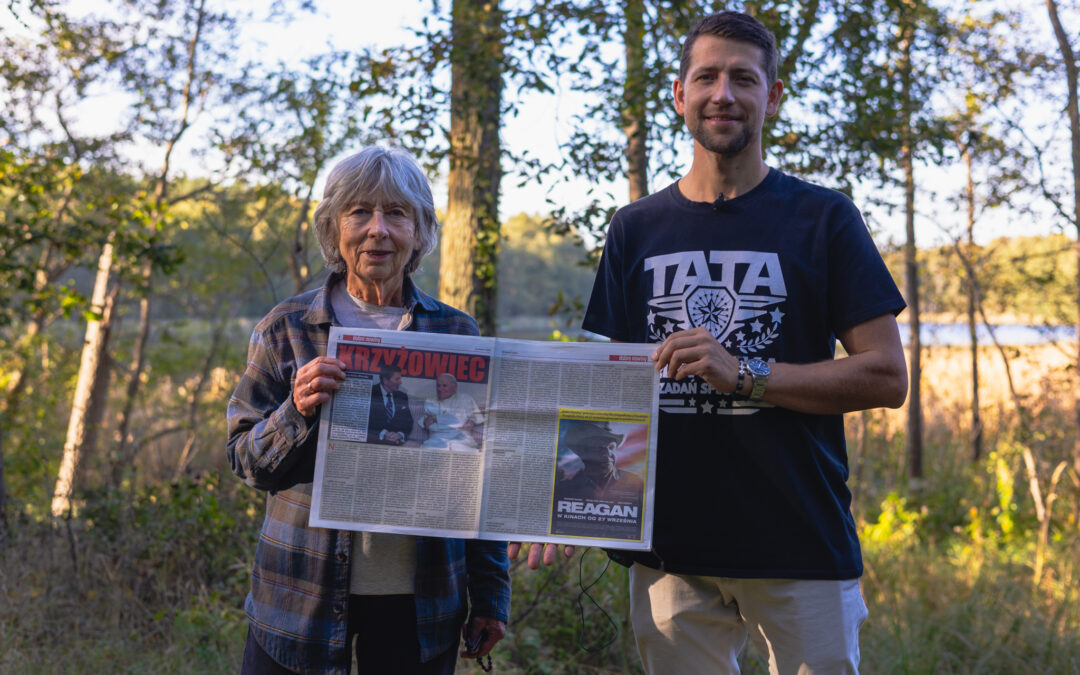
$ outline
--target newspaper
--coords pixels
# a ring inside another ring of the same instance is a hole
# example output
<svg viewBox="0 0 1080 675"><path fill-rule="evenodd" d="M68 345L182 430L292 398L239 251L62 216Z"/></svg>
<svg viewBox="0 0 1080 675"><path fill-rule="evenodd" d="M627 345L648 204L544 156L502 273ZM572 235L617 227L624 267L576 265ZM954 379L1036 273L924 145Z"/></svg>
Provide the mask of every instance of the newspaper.
<svg viewBox="0 0 1080 675"><path fill-rule="evenodd" d="M333 327L327 353L346 363L346 381L321 413L310 522L311 526L444 537L559 543L645 550L651 545L659 378L649 357L655 346L637 344L565 343Z"/></svg>

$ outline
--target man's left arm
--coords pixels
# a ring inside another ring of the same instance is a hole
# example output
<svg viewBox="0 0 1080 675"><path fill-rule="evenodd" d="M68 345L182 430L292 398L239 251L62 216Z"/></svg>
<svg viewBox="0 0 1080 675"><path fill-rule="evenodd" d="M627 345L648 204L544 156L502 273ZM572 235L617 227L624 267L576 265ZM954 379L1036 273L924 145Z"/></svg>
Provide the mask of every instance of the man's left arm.
<svg viewBox="0 0 1080 675"><path fill-rule="evenodd" d="M470 657L485 656L505 635L509 614L511 590L506 543L480 540L466 540L466 562L470 602L470 621L465 627L469 640L474 641L484 630L488 636L479 645L476 650L463 655Z"/></svg>
<svg viewBox="0 0 1080 675"><path fill-rule="evenodd" d="M397 407L394 418L388 422L388 426L394 431L401 433L403 437L402 442L411 433L413 426L413 417L409 405L409 400L408 395L403 392L395 392L395 404Z"/></svg>
<svg viewBox="0 0 1080 675"><path fill-rule="evenodd" d="M838 336L848 355L838 359L805 364L771 363L767 386L762 400L779 407L810 414L837 414L878 407L899 408L906 398L908 382L905 357L895 317L890 312L862 322L842 331ZM657 369L668 367L668 376L678 380L696 374L720 392L734 392L738 377L739 359L725 350L705 328L697 328L672 334L657 349L654 355ZM748 372L738 393L748 395L752 389L752 380Z"/></svg>

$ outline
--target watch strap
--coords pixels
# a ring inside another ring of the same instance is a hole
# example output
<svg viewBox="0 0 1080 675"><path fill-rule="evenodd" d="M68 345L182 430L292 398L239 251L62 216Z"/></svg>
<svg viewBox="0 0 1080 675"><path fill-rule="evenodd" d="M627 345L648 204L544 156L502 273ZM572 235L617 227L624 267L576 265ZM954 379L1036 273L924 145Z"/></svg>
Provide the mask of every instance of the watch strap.
<svg viewBox="0 0 1080 675"><path fill-rule="evenodd" d="M754 372L754 370L748 366L748 371L752 381L752 388L748 398L753 401L760 401L765 392L770 372L770 369L767 363L759 360L764 367L764 372L760 374Z"/></svg>

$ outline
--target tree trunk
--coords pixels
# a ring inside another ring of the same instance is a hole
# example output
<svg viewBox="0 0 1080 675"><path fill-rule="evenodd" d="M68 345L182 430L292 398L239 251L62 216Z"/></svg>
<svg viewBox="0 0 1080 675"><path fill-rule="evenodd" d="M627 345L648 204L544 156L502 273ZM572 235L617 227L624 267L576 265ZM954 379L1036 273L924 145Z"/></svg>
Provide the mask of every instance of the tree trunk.
<svg viewBox="0 0 1080 675"><path fill-rule="evenodd" d="M114 478L119 478L116 468L128 465L130 458L128 457L131 438L130 429L131 420L134 410L134 405L140 386L141 374L145 366L145 358L146 346L149 340L151 303L149 298L151 269L144 269L143 273L147 286L144 290L146 294L140 301L140 320L132 362L129 367L123 407L114 437L115 447L113 464L114 470Z"/></svg>
<svg viewBox="0 0 1080 675"><path fill-rule="evenodd" d="M153 277L153 268L151 262L147 261L140 272L143 280L142 296L140 300L140 318L135 350L130 367L122 412L119 419L116 437L117 450L114 466L128 464L128 445L130 441L130 427L135 403L141 384L141 375L145 367L145 353L151 329L151 297ZM176 131L166 142L163 163L155 181L154 216L151 223L151 232L160 224L164 216L172 152L190 125L190 111L193 100L193 87L198 74L196 67L199 46L206 16L205 9L206 0L200 0L197 10L195 30L187 45L186 78L181 94L180 103L181 111Z"/></svg>
<svg viewBox="0 0 1080 675"><path fill-rule="evenodd" d="M306 257L306 246L311 225L309 218L314 189L314 183L310 183L299 209L297 220L294 229L294 240L289 252L288 261L291 275L293 279L295 294L303 293L312 279Z"/></svg>
<svg viewBox="0 0 1080 675"><path fill-rule="evenodd" d="M29 365L35 351L34 344L45 324L46 314L43 306L36 310L16 348L16 368L4 394L3 411L8 419L14 419L17 405L27 381L26 376ZM35 273L34 288L35 295L41 292L49 282L48 270L54 247L50 242L44 248Z"/></svg>
<svg viewBox="0 0 1080 675"><path fill-rule="evenodd" d="M648 157L647 150L646 83L644 41L644 0L627 0L624 8L625 26L624 40L625 50L626 76L623 93L622 120L626 141L627 174L629 186L629 199L632 203L648 194Z"/></svg>
<svg viewBox="0 0 1080 675"><path fill-rule="evenodd" d="M451 106L448 199L440 263L439 292L442 301L467 312L477 319L482 335L495 335L496 288L496 268L499 233L498 209L501 174L500 125L503 47L502 12L497 3L489 0L454 0L452 11L453 45L451 49Z"/></svg>
<svg viewBox="0 0 1080 675"><path fill-rule="evenodd" d="M3 551L8 529L7 510L6 485L4 475L4 429L0 425L0 552Z"/></svg>
<svg viewBox="0 0 1080 675"><path fill-rule="evenodd" d="M971 269L967 270L967 316L970 344L972 402L971 407L971 455L973 461L977 461L982 457L983 429L980 412L977 322L976 315L978 281L974 277L974 260L976 253L974 238L975 212L975 188L973 174L973 143L970 136L964 148L964 157L967 173L967 184L965 192L968 215L967 242L967 257L972 263Z"/></svg>
<svg viewBox="0 0 1080 675"><path fill-rule="evenodd" d="M905 293L908 306L910 363L908 413L908 464L911 477L917 479L923 478L923 429L921 409L921 347L918 268L914 226L915 212L914 142L912 137L910 108L912 87L911 54L914 28L907 24L902 30L906 33L901 44L900 70L902 91L902 104L905 117L902 132L902 144L900 160L904 184L906 236L904 251L905 273Z"/></svg>
<svg viewBox="0 0 1080 675"><path fill-rule="evenodd" d="M100 254L91 307L96 317L88 320L85 338L61 464L54 492L51 508L52 515L57 518L70 514L72 493L77 479L80 462L90 446L97 426L91 418L92 409L100 410L100 401L95 405L92 400L95 392L100 392L99 378L104 377L113 310L116 297L116 289L110 291L111 273L113 262L113 238L111 234Z"/></svg>
<svg viewBox="0 0 1080 675"><path fill-rule="evenodd" d="M188 437L183 448L174 473L173 480L178 480L187 470L193 460L198 436L199 427L198 420L199 402L206 385L210 378L213 366L217 359L218 352L224 339L224 335L228 321L226 317L235 315L235 312L230 312L218 319L212 333L210 346L197 379L189 394L186 424L188 431Z"/></svg>
<svg viewBox="0 0 1080 675"><path fill-rule="evenodd" d="M1076 295L1078 312L1077 321L1077 334L1076 377L1080 379L1080 95L1078 95L1078 70L1076 58L1060 19L1056 0L1046 0L1046 4L1055 35L1060 49L1066 73L1068 94L1067 108L1071 140L1071 152L1073 180L1073 223L1077 230L1076 254L1078 262L1077 289ZM1075 426L1073 468L1080 475L1080 381L1074 388L1074 404Z"/></svg>

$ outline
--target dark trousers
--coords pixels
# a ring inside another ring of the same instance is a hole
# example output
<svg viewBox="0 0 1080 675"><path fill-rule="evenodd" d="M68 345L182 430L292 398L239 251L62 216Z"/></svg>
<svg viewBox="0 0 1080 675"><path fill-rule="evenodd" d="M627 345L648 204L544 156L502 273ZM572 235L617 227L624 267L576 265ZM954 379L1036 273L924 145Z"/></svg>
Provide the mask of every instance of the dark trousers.
<svg viewBox="0 0 1080 675"><path fill-rule="evenodd" d="M352 645L355 637L355 652L359 673L390 673L406 675L449 675L453 673L457 662L458 642L429 662L421 663L414 599L411 595L363 596L352 595L349 602L348 617L348 641ZM249 626L241 670L242 675L287 675L295 672L278 664L259 645Z"/></svg>

